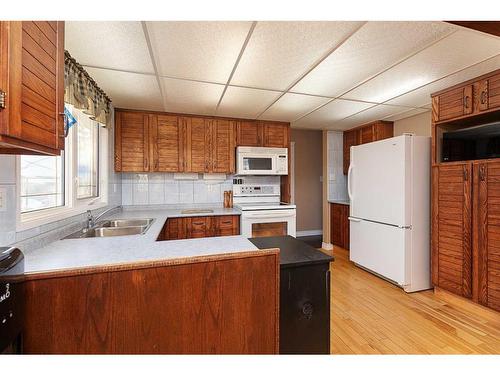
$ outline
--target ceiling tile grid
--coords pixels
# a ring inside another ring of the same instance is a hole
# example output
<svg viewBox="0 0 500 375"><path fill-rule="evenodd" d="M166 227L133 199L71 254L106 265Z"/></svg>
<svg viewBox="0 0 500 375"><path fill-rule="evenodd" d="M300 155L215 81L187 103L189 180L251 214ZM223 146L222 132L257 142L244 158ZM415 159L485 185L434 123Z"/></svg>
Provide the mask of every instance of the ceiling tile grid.
<svg viewBox="0 0 500 375"><path fill-rule="evenodd" d="M252 87L279 90L284 90L303 74L327 52L356 30L362 24L358 22L258 22L256 27L231 80L231 84Z"/></svg>
<svg viewBox="0 0 500 375"><path fill-rule="evenodd" d="M207 81L225 84L229 77L251 26L251 22L219 22L215 21L207 22L199 22L179 21L173 22L154 21L146 23L160 76Z"/></svg>
<svg viewBox="0 0 500 375"><path fill-rule="evenodd" d="M142 74L129 73L103 69L86 67L86 69L89 74L107 94L111 99L115 108L141 109L148 110L163 110L163 106L161 94L155 76Z"/></svg>
<svg viewBox="0 0 500 375"><path fill-rule="evenodd" d="M500 38L461 28L442 22L231 22L93 22L67 21L65 47L86 69L111 98L116 107L264 119L291 122L293 127L343 129L378 119L399 119L429 110L431 93L494 70L500 66Z"/></svg>
<svg viewBox="0 0 500 375"><path fill-rule="evenodd" d="M89 22L85 21L73 21L65 23L65 48L80 64L103 68L153 74L153 68L149 54L145 37L140 22L127 22L115 21L105 22L93 21Z"/></svg>
<svg viewBox="0 0 500 375"><path fill-rule="evenodd" d="M216 115L232 117L255 118L271 104L281 93L276 91L252 89L232 86L228 86L223 98L216 112Z"/></svg>
<svg viewBox="0 0 500 375"><path fill-rule="evenodd" d="M348 40L292 88L292 92L322 95L334 97L340 95L362 81L394 64L405 57L453 31L453 27L441 22L368 22Z"/></svg>

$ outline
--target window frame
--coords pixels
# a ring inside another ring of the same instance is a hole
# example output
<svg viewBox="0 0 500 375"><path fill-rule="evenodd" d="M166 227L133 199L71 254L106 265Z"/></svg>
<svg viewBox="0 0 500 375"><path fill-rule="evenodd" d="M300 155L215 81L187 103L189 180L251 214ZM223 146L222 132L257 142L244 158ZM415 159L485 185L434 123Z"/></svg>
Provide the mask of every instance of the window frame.
<svg viewBox="0 0 500 375"><path fill-rule="evenodd" d="M77 136L76 125L71 128L65 141L64 164L64 206L43 209L29 212L21 213L20 195L21 189L21 155L16 156L16 197L17 201L16 226L16 231L21 231L34 228L49 223L66 219L83 213L90 209L94 210L108 205L108 185L109 165L108 161L109 151L108 145L109 129L101 127L99 131L98 167L99 171L98 180L98 196L96 197L77 199L77 179L78 175L77 171Z"/></svg>

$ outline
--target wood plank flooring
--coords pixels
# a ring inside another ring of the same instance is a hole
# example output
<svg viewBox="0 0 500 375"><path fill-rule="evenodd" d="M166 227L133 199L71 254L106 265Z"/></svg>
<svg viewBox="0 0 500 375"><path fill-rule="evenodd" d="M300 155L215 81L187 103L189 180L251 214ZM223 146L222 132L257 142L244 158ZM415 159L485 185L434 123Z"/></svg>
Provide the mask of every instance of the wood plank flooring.
<svg viewBox="0 0 500 375"><path fill-rule="evenodd" d="M466 354L481 353L500 354L500 313L475 304L442 291L435 292L429 291L407 294L401 289L353 265L348 258L348 251L335 247L333 251L336 260L331 267L331 350L332 354Z"/></svg>

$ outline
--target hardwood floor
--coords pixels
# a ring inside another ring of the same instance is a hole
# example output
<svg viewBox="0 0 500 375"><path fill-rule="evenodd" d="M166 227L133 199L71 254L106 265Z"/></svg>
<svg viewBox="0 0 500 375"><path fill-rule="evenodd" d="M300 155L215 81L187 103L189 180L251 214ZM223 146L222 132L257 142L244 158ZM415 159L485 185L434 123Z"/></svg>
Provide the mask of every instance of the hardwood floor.
<svg viewBox="0 0 500 375"><path fill-rule="evenodd" d="M348 258L348 251L335 247L333 253L336 259L332 264L331 311L331 354L466 354L481 353L500 354L500 313L475 304L442 291L435 292L429 291L408 294L399 288L353 265Z"/></svg>

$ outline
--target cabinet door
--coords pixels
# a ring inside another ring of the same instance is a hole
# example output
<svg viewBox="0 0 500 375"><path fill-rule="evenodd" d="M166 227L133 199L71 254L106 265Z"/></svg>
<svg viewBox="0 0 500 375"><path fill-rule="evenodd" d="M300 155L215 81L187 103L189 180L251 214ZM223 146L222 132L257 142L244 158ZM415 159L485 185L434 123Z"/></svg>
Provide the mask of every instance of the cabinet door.
<svg viewBox="0 0 500 375"><path fill-rule="evenodd" d="M349 249L349 223L348 219L349 211L349 206L341 204L331 204L331 240L332 244L340 247L345 249Z"/></svg>
<svg viewBox="0 0 500 375"><path fill-rule="evenodd" d="M149 115L138 112L128 112L116 111L115 116L115 170L122 172L146 172L150 171L149 148Z"/></svg>
<svg viewBox="0 0 500 375"><path fill-rule="evenodd" d="M263 145L263 128L262 123L255 121L239 121L237 124L237 131L236 142L237 146L243 146L258 147Z"/></svg>
<svg viewBox="0 0 500 375"><path fill-rule="evenodd" d="M284 148L289 146L289 124L273 123L263 122L264 141L263 144L264 147L275 147Z"/></svg>
<svg viewBox="0 0 500 375"><path fill-rule="evenodd" d="M162 235L160 240L170 240L185 239L186 237L185 218L170 218L166 222L162 231Z"/></svg>
<svg viewBox="0 0 500 375"><path fill-rule="evenodd" d="M473 110L472 97L473 88L471 84L463 87L456 88L432 98L432 111L433 121L443 121L461 117L468 114L471 114Z"/></svg>
<svg viewBox="0 0 500 375"><path fill-rule="evenodd" d="M500 73L479 82L475 84L478 85L478 90L475 91L478 97L476 101L478 102L479 111L494 109L500 107Z"/></svg>
<svg viewBox="0 0 500 375"><path fill-rule="evenodd" d="M239 230L239 216L235 215L228 215L224 216L218 216L213 218L216 222L215 226L216 230L215 236L224 236L239 235L240 231Z"/></svg>
<svg viewBox="0 0 500 375"><path fill-rule="evenodd" d="M350 147L358 144L358 134L356 130L350 130L352 131L347 131L343 132L343 172L346 176L348 171L348 170L350 163Z"/></svg>
<svg viewBox="0 0 500 375"><path fill-rule="evenodd" d="M212 123L212 127L211 131L212 135L211 150L211 166L210 171L214 173L224 173L229 174L234 173L235 169L235 122L228 120L214 120Z"/></svg>
<svg viewBox="0 0 500 375"><path fill-rule="evenodd" d="M500 161L494 162L479 162L474 165L475 186L477 191L475 202L476 206L477 219L474 224L475 236L476 241L474 250L477 255L477 273L478 287L477 296L480 303L496 310L500 311Z"/></svg>
<svg viewBox="0 0 500 375"><path fill-rule="evenodd" d="M151 127L151 147L153 155L153 163L152 170L156 172L182 172L184 169L184 144L183 139L184 134L182 122L178 116L166 115L150 115Z"/></svg>
<svg viewBox="0 0 500 375"><path fill-rule="evenodd" d="M183 120L186 133L186 141L185 172L206 173L210 172L210 153L211 147L210 128L212 120L194 117L184 117Z"/></svg>
<svg viewBox="0 0 500 375"><path fill-rule="evenodd" d="M394 136L393 126L393 122L385 121L380 121L374 124L374 141L390 138Z"/></svg>
<svg viewBox="0 0 500 375"><path fill-rule="evenodd" d="M360 144L364 144L372 142L375 140L375 134L374 127L373 125L369 125L364 127L363 127L359 130L360 132Z"/></svg>
<svg viewBox="0 0 500 375"><path fill-rule="evenodd" d="M457 164L434 166L432 176L432 276L434 285L435 285L459 295L470 298L472 294L472 263L471 240L471 216L472 170L470 162Z"/></svg>
<svg viewBox="0 0 500 375"><path fill-rule="evenodd" d="M64 111L64 22L32 21L1 22L0 28L2 67L0 67L0 89L6 92L6 108L0 112L0 143L9 143L8 139L1 136L11 137L13 145L32 150L50 154L59 154L59 150L64 148L64 120L62 115Z"/></svg>
<svg viewBox="0 0 500 375"><path fill-rule="evenodd" d="M213 236L213 230L211 217L195 217L185 218L187 231L187 238L200 238L209 237Z"/></svg>

